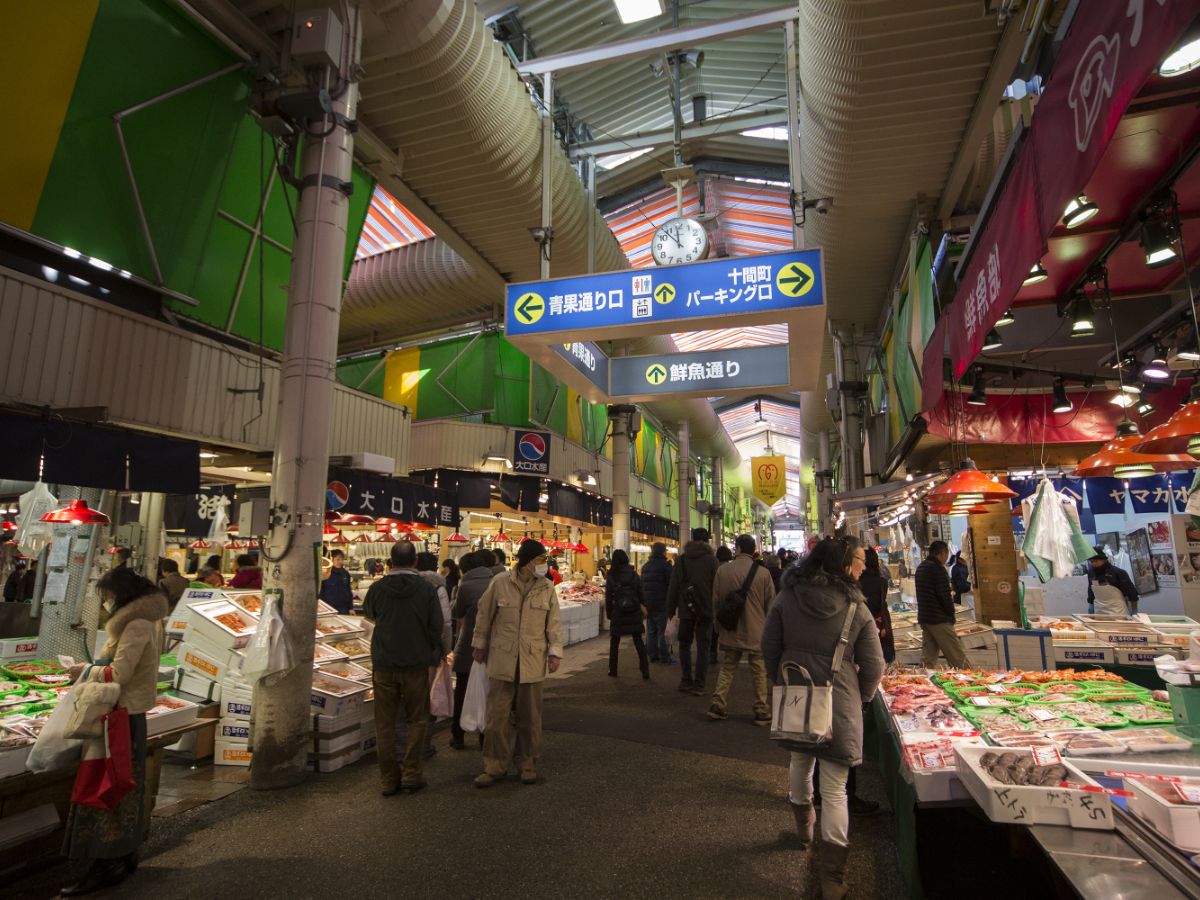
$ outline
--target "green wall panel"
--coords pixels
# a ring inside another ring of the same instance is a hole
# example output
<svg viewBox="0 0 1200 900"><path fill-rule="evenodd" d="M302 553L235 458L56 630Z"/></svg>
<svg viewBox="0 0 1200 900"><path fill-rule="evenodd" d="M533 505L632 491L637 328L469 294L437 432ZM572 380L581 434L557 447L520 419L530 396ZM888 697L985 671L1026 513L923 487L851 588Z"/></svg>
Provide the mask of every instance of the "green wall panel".
<svg viewBox="0 0 1200 900"><path fill-rule="evenodd" d="M342 384L353 389L361 391L382 399L384 391L385 368L381 356L368 358L343 362L338 364L336 371L336 379Z"/></svg>
<svg viewBox="0 0 1200 900"><path fill-rule="evenodd" d="M260 265L262 290L261 301L262 312L261 337L263 345L281 350L284 340L284 325L287 301L287 288L291 267L291 256L274 246L259 241L252 256L233 322L233 333L256 342L260 341Z"/></svg>
<svg viewBox="0 0 1200 900"><path fill-rule="evenodd" d="M240 270L236 265L222 265L215 262L210 265L200 266L187 290L190 295L200 301L200 306L195 308L182 304L172 304L176 310L216 328L225 329ZM214 219L204 250L204 257L216 260L244 260L250 244L251 234L247 231L223 219Z"/></svg>
<svg viewBox="0 0 1200 900"><path fill-rule="evenodd" d="M489 420L494 424L524 427L529 424L529 395L530 359L501 336L498 341L494 402L495 410Z"/></svg>
<svg viewBox="0 0 1200 900"><path fill-rule="evenodd" d="M468 337L422 347L420 351L421 376L416 413L418 419L442 418L480 412L491 407L493 379L489 375L494 370L495 336L482 336L464 353L473 338ZM440 374L444 389L436 380Z"/></svg>
<svg viewBox="0 0 1200 900"><path fill-rule="evenodd" d="M537 421L556 434L565 435L568 431L568 416L569 394L568 387L539 365L531 363L531 419Z"/></svg>

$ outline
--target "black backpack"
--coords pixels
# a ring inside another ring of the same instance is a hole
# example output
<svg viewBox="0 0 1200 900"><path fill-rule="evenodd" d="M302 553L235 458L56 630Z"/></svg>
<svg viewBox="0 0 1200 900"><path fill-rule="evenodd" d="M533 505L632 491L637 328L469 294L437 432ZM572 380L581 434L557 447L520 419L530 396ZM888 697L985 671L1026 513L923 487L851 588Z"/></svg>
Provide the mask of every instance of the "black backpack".
<svg viewBox="0 0 1200 900"><path fill-rule="evenodd" d="M620 583L616 606L618 611L625 614L631 614L637 612L641 605L637 595L636 584L627 579L623 578Z"/></svg>
<svg viewBox="0 0 1200 900"><path fill-rule="evenodd" d="M731 631L736 629L743 613L747 599L748 591L761 563L755 560L752 564L748 573L741 587L731 592L721 599L716 610L716 619L722 628Z"/></svg>

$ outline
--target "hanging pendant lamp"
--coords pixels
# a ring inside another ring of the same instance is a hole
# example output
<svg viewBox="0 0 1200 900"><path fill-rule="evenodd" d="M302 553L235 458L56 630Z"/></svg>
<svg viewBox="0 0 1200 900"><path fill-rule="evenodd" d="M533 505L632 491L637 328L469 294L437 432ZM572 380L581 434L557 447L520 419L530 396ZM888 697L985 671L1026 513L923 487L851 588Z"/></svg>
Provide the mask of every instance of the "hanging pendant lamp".
<svg viewBox="0 0 1200 900"><path fill-rule="evenodd" d="M1018 495L1008 487L997 482L978 470L972 460L966 458L961 465L960 469L944 483L930 492L925 499L927 503L936 504L943 500L953 500L961 495L965 495L970 499L988 503L1014 498Z"/></svg>
<svg viewBox="0 0 1200 900"><path fill-rule="evenodd" d="M1131 448L1137 453L1162 454L1174 454L1187 453L1194 457L1200 457L1200 397L1196 396L1199 390L1194 386L1192 390L1192 398L1166 422L1153 429ZM1198 378L1196 385L1200 385Z"/></svg>
<svg viewBox="0 0 1200 900"><path fill-rule="evenodd" d="M335 524L340 527L365 527L375 524L375 519L369 516L357 514L349 514L342 516L335 520Z"/></svg>
<svg viewBox="0 0 1200 900"><path fill-rule="evenodd" d="M330 544L336 544L340 545L349 544L351 541L339 532L337 535L330 540Z"/></svg>
<svg viewBox="0 0 1200 900"><path fill-rule="evenodd" d="M188 545L188 549L200 550L213 549L215 545L202 538L201 538L194 541Z"/></svg>
<svg viewBox="0 0 1200 900"><path fill-rule="evenodd" d="M325 539L339 535L340 533L328 520L323 527L322 535Z"/></svg>
<svg viewBox="0 0 1200 900"><path fill-rule="evenodd" d="M77 525L101 525L110 524L111 518L98 510L92 509L84 499L74 499L69 501L67 506L44 514L41 518L41 522L58 523Z"/></svg>
<svg viewBox="0 0 1200 900"><path fill-rule="evenodd" d="M469 543L469 538L457 531L446 538L446 543L455 544L462 544Z"/></svg>
<svg viewBox="0 0 1200 900"><path fill-rule="evenodd" d="M1196 458L1184 453L1155 453L1141 452L1135 448L1145 440L1139 434L1136 424L1127 419L1118 424L1117 436L1098 451L1076 465L1075 473L1076 477L1113 477L1127 479L1143 477L1159 473L1190 469L1196 467Z"/></svg>
<svg viewBox="0 0 1200 900"><path fill-rule="evenodd" d="M379 517L373 520L377 531L382 532L389 532L399 530L405 526L405 523L398 519L386 517Z"/></svg>
<svg viewBox="0 0 1200 900"><path fill-rule="evenodd" d="M375 542L379 543L392 544L396 543L397 539L390 533L384 533L379 535L379 537L375 538Z"/></svg>

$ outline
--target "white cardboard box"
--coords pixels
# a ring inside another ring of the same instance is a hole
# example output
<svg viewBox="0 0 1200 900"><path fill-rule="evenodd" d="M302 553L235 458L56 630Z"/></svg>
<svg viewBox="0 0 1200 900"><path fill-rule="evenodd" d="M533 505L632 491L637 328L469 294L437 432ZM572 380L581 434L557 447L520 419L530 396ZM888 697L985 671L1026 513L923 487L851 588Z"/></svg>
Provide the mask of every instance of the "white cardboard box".
<svg viewBox="0 0 1200 900"><path fill-rule="evenodd" d="M221 687L219 683L179 668L176 673L174 684L175 689L205 700L220 702L221 696Z"/></svg>
<svg viewBox="0 0 1200 900"><path fill-rule="evenodd" d="M1003 784L992 779L978 763L982 754L1011 752L1019 755L1031 751L1018 749L957 747L955 751L959 778L978 805L993 822L1029 825L1039 824L1064 825L1080 829L1111 830L1114 826L1111 800L1108 794L1067 759L1061 761L1067 772L1067 782L1095 789L1067 788L1059 786L1027 786Z"/></svg>
<svg viewBox="0 0 1200 900"><path fill-rule="evenodd" d="M253 693L239 690L232 690L226 687L222 693L220 701L220 718L234 718L248 720L252 717L253 709Z"/></svg>
<svg viewBox="0 0 1200 900"><path fill-rule="evenodd" d="M1054 658L1056 662L1065 663L1076 667L1099 664L1115 664L1115 646L1101 643L1066 646L1060 645L1054 645Z"/></svg>
<svg viewBox="0 0 1200 900"><path fill-rule="evenodd" d="M1115 652L1116 662L1120 664L1153 667L1155 658L1165 655L1172 656L1177 659L1182 659L1186 652L1185 648L1174 646L1162 646L1146 645L1133 648L1117 647Z"/></svg>
<svg viewBox="0 0 1200 900"><path fill-rule="evenodd" d="M252 636L257 624L257 620L228 600L222 599L193 605L188 630L189 635L197 634L217 647L230 650L245 647ZM236 629L221 621L219 617L229 617L238 624Z"/></svg>
<svg viewBox="0 0 1200 900"><path fill-rule="evenodd" d="M154 712L157 707L147 713L146 718L147 736L154 736L171 730L189 725L197 719L199 709L198 705L179 697L167 697L159 694L158 703L168 702L176 707L168 711Z"/></svg>
<svg viewBox="0 0 1200 900"><path fill-rule="evenodd" d="M1151 823L1159 833L1176 846L1191 853L1200 852L1200 809L1192 805L1173 804L1164 799L1149 787L1147 782L1139 778L1125 778L1125 785L1133 791L1134 797L1130 799L1129 806L1137 815ZM1191 778L1184 781L1195 786L1197 779Z"/></svg>
<svg viewBox="0 0 1200 900"><path fill-rule="evenodd" d="M216 739L214 747L214 765L225 765L246 767L250 765L253 754L244 743L237 743Z"/></svg>
<svg viewBox="0 0 1200 900"><path fill-rule="evenodd" d="M0 639L0 660L7 662L15 662L37 658L38 646L38 635L28 637L8 638Z"/></svg>
<svg viewBox="0 0 1200 900"><path fill-rule="evenodd" d="M212 681L222 681L228 673L230 668L230 661L228 653L218 656L210 653L200 647L185 640L177 649L175 654L181 670L189 672Z"/></svg>
<svg viewBox="0 0 1200 900"><path fill-rule="evenodd" d="M248 719L224 717L219 720L216 733L216 740L234 744L247 745L250 737L250 724Z"/></svg>

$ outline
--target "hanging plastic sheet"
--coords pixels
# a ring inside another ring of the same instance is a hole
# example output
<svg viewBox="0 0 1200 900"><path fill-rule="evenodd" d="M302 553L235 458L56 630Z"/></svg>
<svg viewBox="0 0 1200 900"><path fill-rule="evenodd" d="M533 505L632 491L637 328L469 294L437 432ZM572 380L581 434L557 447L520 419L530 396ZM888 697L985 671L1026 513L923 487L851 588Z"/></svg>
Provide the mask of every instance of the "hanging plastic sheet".
<svg viewBox="0 0 1200 900"><path fill-rule="evenodd" d="M1083 537L1076 518L1069 514L1065 504L1071 504L1072 500L1057 493L1049 479L1044 479L1032 501L1026 500L1024 505L1032 507L1027 519L1027 533L1023 548L1026 557L1043 582L1071 575L1076 564L1089 558L1095 552Z"/></svg>

